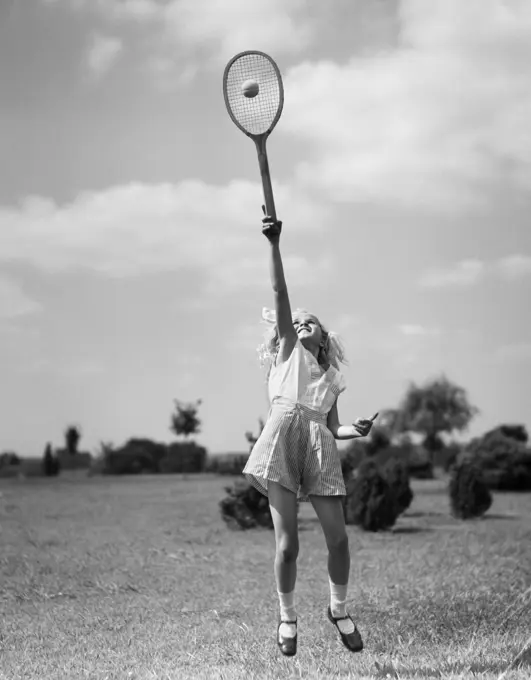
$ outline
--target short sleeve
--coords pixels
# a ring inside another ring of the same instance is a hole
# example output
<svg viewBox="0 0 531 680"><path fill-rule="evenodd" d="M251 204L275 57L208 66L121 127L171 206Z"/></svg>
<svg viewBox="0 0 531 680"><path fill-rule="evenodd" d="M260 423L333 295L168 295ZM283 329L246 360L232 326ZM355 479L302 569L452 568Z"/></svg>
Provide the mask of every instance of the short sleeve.
<svg viewBox="0 0 531 680"><path fill-rule="evenodd" d="M336 398L343 392L346 390L347 386L346 380L343 374L336 370L333 383L332 390L336 396Z"/></svg>

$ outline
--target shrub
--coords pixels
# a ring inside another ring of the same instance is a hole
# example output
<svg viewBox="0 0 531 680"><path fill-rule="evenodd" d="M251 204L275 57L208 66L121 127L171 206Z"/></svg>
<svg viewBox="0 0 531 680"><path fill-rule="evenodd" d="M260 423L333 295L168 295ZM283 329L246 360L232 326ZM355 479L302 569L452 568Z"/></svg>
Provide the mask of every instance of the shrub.
<svg viewBox="0 0 531 680"><path fill-rule="evenodd" d="M374 425L368 438L365 443L367 455L370 456L374 456L379 452L389 448L391 444L391 436L386 428Z"/></svg>
<svg viewBox="0 0 531 680"><path fill-rule="evenodd" d="M164 473L197 473L205 471L207 455L206 448L198 445L194 442L175 442L167 446L166 454L160 462L160 471Z"/></svg>
<svg viewBox="0 0 531 680"><path fill-rule="evenodd" d="M133 455L141 454L151 461L148 467L148 471L159 472L160 463L166 454L167 452L167 445L164 443L155 441L148 438L137 438L130 438L122 448L123 453L130 453Z"/></svg>
<svg viewBox="0 0 531 680"><path fill-rule="evenodd" d="M479 437L472 440L458 460L465 458L470 458L475 461L483 472L485 482L490 489L509 491L520 491L531 490L531 451L526 446L522 438L527 435L524 428L503 425ZM507 437L507 431L511 435Z"/></svg>
<svg viewBox="0 0 531 680"><path fill-rule="evenodd" d="M464 445L457 442L451 442L446 445L436 454L434 463L435 467L439 467L448 473L453 465L455 464L459 456L464 449Z"/></svg>
<svg viewBox="0 0 531 680"><path fill-rule="evenodd" d="M349 478L351 474L361 463L367 456L366 449L366 442L355 440L343 451L340 457L343 476L346 481Z"/></svg>
<svg viewBox="0 0 531 680"><path fill-rule="evenodd" d="M524 425L516 424L504 424L486 434L490 434L499 432L503 435L514 440L522 443L527 445L528 439L528 435L526 427Z"/></svg>
<svg viewBox="0 0 531 680"><path fill-rule="evenodd" d="M208 458L205 464L205 472L213 473L221 475L236 476L241 475L250 454L224 454L213 456Z"/></svg>
<svg viewBox="0 0 531 680"><path fill-rule="evenodd" d="M0 454L0 468L10 466L15 466L21 464L21 458L15 453L11 451L5 451Z"/></svg>
<svg viewBox="0 0 531 680"><path fill-rule="evenodd" d="M13 452L9 451L0 452L0 478L11 478L19 476L23 470L23 466L21 458Z"/></svg>
<svg viewBox="0 0 531 680"><path fill-rule="evenodd" d="M66 448L56 448L54 451L54 455L61 470L71 470L90 469L92 465L92 456L90 452L77 451L75 454L71 454Z"/></svg>
<svg viewBox="0 0 531 680"><path fill-rule="evenodd" d="M367 459L356 469L346 481L347 493L344 503L345 523L357 525L368 531L376 531L388 529L394 525L398 516L398 510L395 495L389 483L373 460Z"/></svg>
<svg viewBox="0 0 531 680"><path fill-rule="evenodd" d="M269 506L268 498L255 489L244 477L235 481L234 485L225 487L228 496L221 500L219 504L221 512L222 518L231 529L248 529L258 527L273 528L273 522Z"/></svg>
<svg viewBox="0 0 531 680"><path fill-rule="evenodd" d="M115 448L110 444L101 443L101 450L96 463L91 469L92 473L100 472L104 474L137 474L147 472L155 473L159 471L159 462L166 449L165 445L146 439L130 438L123 446Z"/></svg>
<svg viewBox="0 0 531 680"><path fill-rule="evenodd" d="M58 456L53 453L52 447L50 443L48 443L45 448L43 456L43 472L45 476L58 476L60 468L60 464Z"/></svg>
<svg viewBox="0 0 531 680"><path fill-rule="evenodd" d="M399 516L408 509L413 499L413 493L410 486L410 480L408 470L406 464L398 458L390 458L383 468L385 476L394 494Z"/></svg>
<svg viewBox="0 0 531 680"><path fill-rule="evenodd" d="M452 514L459 519L468 519L481 516L489 509L492 503L492 496L483 479L481 468L471 458L463 458L456 465L452 467L449 485L450 502Z"/></svg>
<svg viewBox="0 0 531 680"><path fill-rule="evenodd" d="M408 471L410 476L417 479L434 479L433 467L428 452L422 447L414 446L412 445L409 453L408 462Z"/></svg>
<svg viewBox="0 0 531 680"><path fill-rule="evenodd" d="M234 482L233 487L224 487L228 496L221 500L219 504L222 517L231 529L246 529L258 527L273 529L274 527L267 497L259 492L254 486L249 483L245 477L242 476ZM297 501L297 515L300 508L300 501Z"/></svg>

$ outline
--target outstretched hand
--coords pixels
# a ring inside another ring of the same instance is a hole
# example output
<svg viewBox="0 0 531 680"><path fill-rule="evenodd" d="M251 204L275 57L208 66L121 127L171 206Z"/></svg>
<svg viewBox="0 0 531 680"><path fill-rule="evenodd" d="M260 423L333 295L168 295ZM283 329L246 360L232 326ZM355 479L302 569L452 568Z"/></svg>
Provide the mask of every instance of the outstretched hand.
<svg viewBox="0 0 531 680"><path fill-rule="evenodd" d="M278 242L282 228L282 222L278 220L274 220L271 216L266 215L262 221L264 226L262 228L262 232L271 243Z"/></svg>
<svg viewBox="0 0 531 680"><path fill-rule="evenodd" d="M374 421L378 415L378 413L375 413L372 418L368 419L358 418L354 423L354 427L359 434L363 437L368 435L372 427Z"/></svg>

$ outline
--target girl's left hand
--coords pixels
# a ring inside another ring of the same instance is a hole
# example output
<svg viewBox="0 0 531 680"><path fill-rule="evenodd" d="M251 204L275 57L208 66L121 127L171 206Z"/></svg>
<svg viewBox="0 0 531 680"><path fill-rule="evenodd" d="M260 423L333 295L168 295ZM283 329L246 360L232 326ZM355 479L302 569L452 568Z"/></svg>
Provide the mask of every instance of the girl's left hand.
<svg viewBox="0 0 531 680"><path fill-rule="evenodd" d="M370 419L357 418L353 425L356 430L362 437L368 435L372 427L373 423L375 419L378 415L378 412Z"/></svg>

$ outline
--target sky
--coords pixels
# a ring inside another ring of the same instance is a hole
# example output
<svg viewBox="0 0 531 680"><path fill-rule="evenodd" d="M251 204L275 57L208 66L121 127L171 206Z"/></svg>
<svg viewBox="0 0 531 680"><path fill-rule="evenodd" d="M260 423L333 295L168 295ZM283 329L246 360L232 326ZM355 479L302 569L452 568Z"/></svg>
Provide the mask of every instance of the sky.
<svg viewBox="0 0 531 680"><path fill-rule="evenodd" d="M264 331L260 310L274 305L268 270L268 243L261 233L262 195L255 146L229 119L222 95L222 70L235 53L249 49L265 50L278 63L285 85L284 113L267 143L278 217L283 220L281 247L292 308L305 307L342 336L350 363L344 369L348 387L337 404L343 424L398 404L410 381L421 383L443 374L463 388L480 411L464 436L475 436L503 422L531 424L531 124L531 3L519 0L255 0L0 0L0 448L28 456L41 456L47 441L62 446L65 426L76 423L82 429L81 449L95 451L102 441L120 445L132 436L174 441L168 426L175 399L190 402L200 398L201 433L195 439L212 453L248 450L244 434L268 414L267 391L256 350Z"/></svg>

